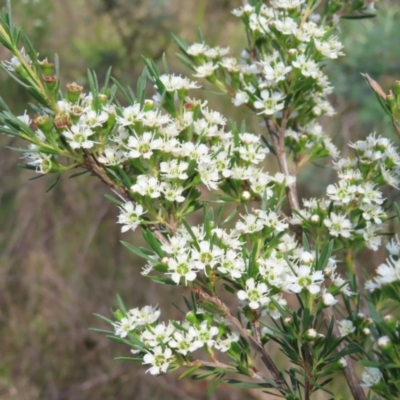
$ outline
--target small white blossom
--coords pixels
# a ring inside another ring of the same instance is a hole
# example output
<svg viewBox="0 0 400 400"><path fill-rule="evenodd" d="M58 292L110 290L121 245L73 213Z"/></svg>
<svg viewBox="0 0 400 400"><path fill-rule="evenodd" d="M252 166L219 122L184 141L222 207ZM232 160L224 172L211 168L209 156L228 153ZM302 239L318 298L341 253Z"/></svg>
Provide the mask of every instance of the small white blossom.
<svg viewBox="0 0 400 400"><path fill-rule="evenodd" d="M362 375L362 381L361 386L364 387L370 387L375 385L379 383L382 377L382 374L378 368L368 367L366 367L365 370Z"/></svg>
<svg viewBox="0 0 400 400"><path fill-rule="evenodd" d="M135 206L132 202L128 202L122 206L118 208L120 208L120 212L117 223L122 224L121 232L125 232L129 230L135 230L139 226L142 221L141 216L145 213L141 204Z"/></svg>
<svg viewBox="0 0 400 400"><path fill-rule="evenodd" d="M161 373L161 372L166 373L170 364L173 360L172 350L169 348L167 348L164 351L161 346L157 346L150 352L144 355L143 360L143 364L152 364L151 368L146 371L153 375L157 375Z"/></svg>
<svg viewBox="0 0 400 400"><path fill-rule="evenodd" d="M342 337L346 336L354 332L355 332L356 328L351 320L345 320L339 321L339 331Z"/></svg>
<svg viewBox="0 0 400 400"><path fill-rule="evenodd" d="M265 305L269 302L268 294L269 290L265 283L257 283L257 285L252 277L246 281L246 290L239 290L237 295L240 300L248 300L250 309L257 309Z"/></svg>

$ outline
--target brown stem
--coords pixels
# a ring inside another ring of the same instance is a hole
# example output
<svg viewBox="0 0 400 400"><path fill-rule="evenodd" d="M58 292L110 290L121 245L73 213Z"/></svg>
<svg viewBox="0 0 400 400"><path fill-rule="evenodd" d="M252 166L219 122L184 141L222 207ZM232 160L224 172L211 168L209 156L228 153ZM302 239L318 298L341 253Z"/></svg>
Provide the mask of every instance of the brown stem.
<svg viewBox="0 0 400 400"><path fill-rule="evenodd" d="M348 356L344 356L347 364L343 371L351 392L354 400L366 400L365 394L359 383L354 367L352 359ZM323 309L323 313L325 320L326 326L328 326L333 318L335 322L333 325L333 333L335 337L340 337L340 332L336 323L334 315L331 307ZM345 348L345 344L343 342L338 345L337 350L340 351Z"/></svg>
<svg viewBox="0 0 400 400"><path fill-rule="evenodd" d="M304 396L305 394L305 400L310 400L310 398L312 391L313 387L311 383L312 376L310 368L311 362L311 356L309 348L305 345L303 346L304 356L304 365L303 365L305 372L305 391Z"/></svg>
<svg viewBox="0 0 400 400"><path fill-rule="evenodd" d="M194 291L200 295L200 296L209 301L219 308L224 314L224 315L233 326L247 341L255 351L259 354L262 361L271 374L274 381L279 387L279 391L283 394L287 393L288 386L282 377L278 369L272 359L261 344L245 329L237 318L233 316L226 304L217 297L211 295L200 288L194 288Z"/></svg>
<svg viewBox="0 0 400 400"><path fill-rule="evenodd" d="M132 200L128 192L123 188L117 186L109 177L103 167L98 164L93 156L89 152L85 151L85 159L84 163L82 167L90 171L100 179L104 183L121 199L126 202ZM168 241L156 225L148 225L147 227L151 230L155 237L162 243L167 243Z"/></svg>
<svg viewBox="0 0 400 400"><path fill-rule="evenodd" d="M286 129L287 119L285 116L282 120L282 124L279 128L275 126L272 120L265 118L266 125L270 136L272 145L276 154L281 172L287 176L292 176L289 168L284 141L284 136ZM299 201L297 192L296 181L291 185L286 187L286 190L289 202L292 209L300 209Z"/></svg>

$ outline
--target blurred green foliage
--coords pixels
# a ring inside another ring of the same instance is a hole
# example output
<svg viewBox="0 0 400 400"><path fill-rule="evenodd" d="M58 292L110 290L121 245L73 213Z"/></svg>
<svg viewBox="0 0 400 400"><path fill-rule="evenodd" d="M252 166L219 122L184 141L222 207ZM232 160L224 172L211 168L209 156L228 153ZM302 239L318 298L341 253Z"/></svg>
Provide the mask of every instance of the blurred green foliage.
<svg viewBox="0 0 400 400"><path fill-rule="evenodd" d="M176 308L165 309L172 299L181 303L174 287L165 287L162 291L140 277L141 261L135 259L120 245L121 235L115 223L117 211L103 196L105 189L99 182L86 176L71 180L64 179L52 192L44 194L54 178L46 177L29 183L32 173L17 169L18 155L6 149L6 145L17 146L9 137L0 137L0 226L0 250L2 254L0 268L0 397L5 400L64 399L84 400L139 399L239 399L244 394L222 387L213 395L206 397L204 383L176 382L174 376L153 378L131 364L125 364L112 360L122 349L101 336L86 330L91 326L100 325L92 313L106 314L118 291L130 305L160 304L168 318L179 318ZM86 67L97 69L100 79L110 64L116 77L127 84L133 84L143 67L141 55L159 60L163 52L167 53L171 72L188 73L173 56L177 50L171 42L170 31L190 41L196 40L196 27L201 26L208 44L229 45L238 52L245 46L243 35L229 9L239 6L239 1L188 0L184 2L177 0L22 0L13 4L15 22L23 25L43 57L58 53L61 60L64 85L73 80L86 84ZM347 57L327 66L336 89L334 100L339 115L326 123L326 127L340 144L365 136L370 130L393 132L391 125L360 72L367 72L385 88L389 88L395 79L400 79L400 52L398 28L400 21L400 6L396 0L381 2L379 16L376 20L346 21L343 25L343 38ZM0 74L0 94L15 112L24 113L27 96L4 74ZM317 193L331 174L330 169L311 167L301 175L302 194ZM213 106L238 121L247 117L246 113L239 114L226 96L212 96ZM124 240L134 243L141 242L140 234L124 234ZM254 122L247 130L256 132L262 129ZM7 59L10 55L1 47L0 59ZM380 255L376 254L371 262L378 264ZM272 354L279 358L275 349L270 349ZM0 0L0 8L6 1Z"/></svg>

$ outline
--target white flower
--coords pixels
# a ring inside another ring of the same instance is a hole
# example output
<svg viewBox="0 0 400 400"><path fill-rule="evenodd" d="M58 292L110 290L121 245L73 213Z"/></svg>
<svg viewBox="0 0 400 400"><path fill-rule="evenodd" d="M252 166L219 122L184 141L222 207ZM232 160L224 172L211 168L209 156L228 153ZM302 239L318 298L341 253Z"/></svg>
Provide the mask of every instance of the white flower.
<svg viewBox="0 0 400 400"><path fill-rule="evenodd" d="M264 74L266 79L275 83L277 83L285 79L287 73L291 71L293 67L289 66L286 66L283 62L279 62L274 65L272 65L266 62L260 62L260 65L262 65L262 71Z"/></svg>
<svg viewBox="0 0 400 400"><path fill-rule="evenodd" d="M279 8L285 9L287 10L294 9L298 7L306 1L304 0L271 0L271 6L278 9Z"/></svg>
<svg viewBox="0 0 400 400"><path fill-rule="evenodd" d="M137 158L142 157L148 159L153 155L153 151L160 149L162 143L161 139L155 139L153 133L149 132L144 132L142 136L133 135L129 137L127 146L129 150L129 158Z"/></svg>
<svg viewBox="0 0 400 400"><path fill-rule="evenodd" d="M306 77L308 77L317 78L317 77L319 73L319 68L318 64L314 61L306 58L305 54L301 54L297 56L296 60L292 62L292 65L296 68L300 69L302 74Z"/></svg>
<svg viewBox="0 0 400 400"><path fill-rule="evenodd" d="M203 64L196 67L195 68L196 74L193 75L196 77L202 78L210 76L214 73L214 70L218 68L218 64L214 64L213 62L207 62Z"/></svg>
<svg viewBox="0 0 400 400"><path fill-rule="evenodd" d="M199 250L193 248L191 255L195 263L197 269L201 270L205 270L206 266L208 266L213 269L217 263L219 263L220 259L223 254L223 250L218 247L219 246L213 245L211 249L211 243L208 241L202 241L198 243L199 246Z"/></svg>
<svg viewBox="0 0 400 400"><path fill-rule="evenodd" d="M332 36L327 40L321 40L315 39L314 42L317 49L319 51L326 57L331 59L335 59L345 54L341 51L343 47L343 46L336 36Z"/></svg>
<svg viewBox="0 0 400 400"><path fill-rule="evenodd" d="M286 17L285 19L279 20L279 19L274 21L276 29L285 35L290 35L295 33L297 29L298 26L296 22L291 18L290 17Z"/></svg>
<svg viewBox="0 0 400 400"><path fill-rule="evenodd" d="M327 190L327 194L330 199L334 201L336 205L348 204L352 201L355 200L357 191L357 186L349 184L349 182L342 180L340 180L338 185L334 185L332 184L328 185Z"/></svg>
<svg viewBox="0 0 400 400"><path fill-rule="evenodd" d="M254 102L254 107L261 110L258 114L272 115L278 111L282 110L284 107L284 103L281 101L286 97L282 93L274 92L271 94L269 90L262 90L260 94L261 98Z"/></svg>
<svg viewBox="0 0 400 400"><path fill-rule="evenodd" d="M198 56L204 54L205 52L208 48L208 46L203 43L195 43L193 44L187 48L186 53L193 56Z"/></svg>
<svg viewBox="0 0 400 400"><path fill-rule="evenodd" d="M137 121L141 121L143 118L143 114L145 114L141 111L141 107L140 103L136 103L131 106L126 107L122 111L123 116L116 116L116 119L119 124L123 126L127 126L135 124Z"/></svg>
<svg viewBox="0 0 400 400"><path fill-rule="evenodd" d="M342 337L346 336L354 332L355 332L356 329L352 321L350 320L348 320L344 319L346 320L339 321L339 331Z"/></svg>
<svg viewBox="0 0 400 400"><path fill-rule="evenodd" d="M219 331L216 326L209 326L207 321L203 321L198 329L192 325L189 329L189 334L194 337L194 343L197 347L201 347L205 345L209 347L213 347L215 343L215 339L212 338L217 335Z"/></svg>
<svg viewBox="0 0 400 400"><path fill-rule="evenodd" d="M370 367L366 367L365 370L362 375L362 381L361 386L364 387L370 387L375 385L379 383L382 377L382 375L379 369L377 368Z"/></svg>
<svg viewBox="0 0 400 400"><path fill-rule="evenodd" d="M221 273L226 274L230 274L232 279L240 279L245 270L245 264L241 256L237 252L230 248L221 259L220 264L217 268Z"/></svg>
<svg viewBox="0 0 400 400"><path fill-rule="evenodd" d="M125 232L131 229L133 231L139 226L142 221L141 215L145 213L142 206L140 204L135 206L132 202L126 202L124 206L119 207L121 211L118 217L117 223L122 224L121 232Z"/></svg>
<svg viewBox="0 0 400 400"><path fill-rule="evenodd" d="M129 316L127 316L123 318L122 317L121 321L113 323L113 324L115 331L115 335L120 337L122 338L126 337L129 333L135 329L136 327L135 321Z"/></svg>
<svg viewBox="0 0 400 400"><path fill-rule="evenodd" d="M265 311L268 313L271 318L276 319L280 318L281 314L279 310L276 306L275 302L271 301L272 298L274 300L282 307L287 305L287 301L279 294L275 295L274 295L268 300L270 300L267 304Z"/></svg>
<svg viewBox="0 0 400 400"><path fill-rule="evenodd" d="M353 231L351 222L347 219L345 215L339 215L331 211L329 218L328 216L324 221L324 225L328 228L330 235L336 237L341 236L344 238L351 238L351 232Z"/></svg>
<svg viewBox="0 0 400 400"><path fill-rule="evenodd" d="M158 346L153 349L153 353L147 353L143 358L143 364L152 364L152 367L145 372L150 372L150 374L155 375L162 373L160 372L166 373L169 365L173 360L172 350L169 348L167 348L164 351L161 346Z"/></svg>
<svg viewBox="0 0 400 400"><path fill-rule="evenodd" d="M163 250L167 253L174 256L178 254L188 252L189 250L187 246L188 244L188 240L186 237L177 235L178 236L173 236L169 238L169 242L165 244L162 244L162 250Z"/></svg>
<svg viewBox="0 0 400 400"><path fill-rule="evenodd" d="M69 130L63 132L63 134L67 139L70 146L74 149L81 148L85 148L87 149L93 147L95 141L89 140L89 136L93 135L94 133L90 128L84 125L72 125Z"/></svg>
<svg viewBox="0 0 400 400"><path fill-rule="evenodd" d="M97 159L99 162L108 166L115 165L119 165L125 161L127 157L127 154L122 150L112 147L106 147L104 150L103 154L98 157Z"/></svg>
<svg viewBox="0 0 400 400"><path fill-rule="evenodd" d="M147 305L140 309L136 308L129 310L129 313L136 326L142 326L146 325L151 324L157 321L160 316L160 311L157 306L153 307L154 306Z"/></svg>
<svg viewBox="0 0 400 400"><path fill-rule="evenodd" d="M240 300L249 300L249 307L252 309L257 309L269 303L269 297L267 297L269 290L265 283L258 283L256 284L253 278L249 278L251 279L246 280L246 290L239 290L237 295Z"/></svg>
<svg viewBox="0 0 400 400"><path fill-rule="evenodd" d="M190 282L196 279L197 275L194 269L195 267L194 263L190 259L190 253L183 254L179 254L174 258L170 258L168 261L168 270L169 270L168 274L171 275L171 279L178 285L183 277L185 286Z"/></svg>
<svg viewBox="0 0 400 400"><path fill-rule="evenodd" d="M191 81L187 78L184 78L180 76L176 76L175 74L170 75L164 74L159 77L160 80L163 84L167 92L173 92L179 90L186 90L199 88L202 86L197 86L197 82Z"/></svg>
<svg viewBox="0 0 400 400"><path fill-rule="evenodd" d="M15 69L21 65L21 62L19 58L15 56L13 56L10 61L4 61L0 63L3 65L4 65L4 67L10 71L15 71ZM23 46L20 50L20 52L22 56L29 65L33 64L29 56L26 52L24 47Z"/></svg>
<svg viewBox="0 0 400 400"><path fill-rule="evenodd" d="M156 327L147 326L145 330L141 333L141 341L146 345L151 347L155 347L159 345L165 345L170 341L171 335L175 332L175 328L172 324L166 325L162 323L155 326Z"/></svg>
<svg viewBox="0 0 400 400"><path fill-rule="evenodd" d="M287 290L291 291L295 293L300 293L304 289L308 290L312 294L317 294L320 290L320 286L324 279L322 271L318 271L312 272L310 265L297 267L296 276L292 275L288 276L287 279L288 281Z"/></svg>
<svg viewBox="0 0 400 400"><path fill-rule="evenodd" d="M191 333L189 332L185 333L180 331L175 331L171 339L168 344L169 347L176 349L176 352L186 356L189 352L193 352L203 345L197 341L195 333Z"/></svg>
<svg viewBox="0 0 400 400"><path fill-rule="evenodd" d="M324 292L322 296L322 300L324 305L329 307L334 305L338 303L338 300L334 298L334 297L332 294L328 293L326 289L324 289Z"/></svg>
<svg viewBox="0 0 400 400"><path fill-rule="evenodd" d="M130 190L135 193L138 193L142 196L148 196L152 198L158 198L161 196L161 192L163 188L161 184L158 179L152 176L143 175L139 175L135 184L131 186Z"/></svg>
<svg viewBox="0 0 400 400"><path fill-rule="evenodd" d="M180 186L174 185L168 182L165 182L162 186L162 191L165 197L168 201L175 201L179 203L184 202L185 198L182 194L184 190L184 188Z"/></svg>
<svg viewBox="0 0 400 400"><path fill-rule="evenodd" d="M243 220L244 221L237 221L235 228L237 232L242 233L249 233L249 234L257 232L263 229L264 225L263 221L259 219L257 215L252 214L248 214L244 216L242 216Z"/></svg>
<svg viewBox="0 0 400 400"><path fill-rule="evenodd" d="M218 190L218 184L220 183L220 179L219 175L218 170L215 165L210 159L206 157L206 158L200 160L197 169L200 175L202 182L206 185L209 190Z"/></svg>
<svg viewBox="0 0 400 400"><path fill-rule="evenodd" d="M247 93L242 91L243 90L239 90L235 93L235 97L232 99L232 103L237 107L241 106L243 104L247 104L250 98L248 94Z"/></svg>
<svg viewBox="0 0 400 400"><path fill-rule="evenodd" d="M230 72L238 72L241 70L241 66L238 63L237 58L233 57L225 57L227 58L223 58L219 63L222 67L226 69Z"/></svg>
<svg viewBox="0 0 400 400"><path fill-rule="evenodd" d="M168 161L162 162L160 164L160 171L164 178L171 179L177 179L184 180L188 178L188 176L186 172L189 165L187 162L183 161L179 161L175 159L173 159Z"/></svg>
<svg viewBox="0 0 400 400"><path fill-rule="evenodd" d="M236 332L234 332L230 334L224 339L220 339L216 342L214 347L222 352L224 352L228 351L231 347L233 342L237 342L238 341L240 337L239 336Z"/></svg>
<svg viewBox="0 0 400 400"><path fill-rule="evenodd" d="M102 126L108 119L110 115L106 112L101 110L100 114L93 110L88 110L82 115L80 119L83 123L85 125L86 125L91 128Z"/></svg>

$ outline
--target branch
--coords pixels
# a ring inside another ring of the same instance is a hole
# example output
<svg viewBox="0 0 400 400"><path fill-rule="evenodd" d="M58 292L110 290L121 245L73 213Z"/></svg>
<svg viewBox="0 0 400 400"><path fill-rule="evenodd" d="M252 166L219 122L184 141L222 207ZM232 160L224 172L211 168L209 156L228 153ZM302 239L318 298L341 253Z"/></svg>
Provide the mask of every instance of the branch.
<svg viewBox="0 0 400 400"><path fill-rule="evenodd" d="M194 288L193 290L205 299L209 301L219 308L224 314L224 315L236 329L248 342L255 351L260 354L261 359L268 370L271 374L275 383L279 386L279 390L283 395L287 394L288 386L272 359L261 344L245 329L237 318L232 315L229 308L217 297L209 294L200 288Z"/></svg>
<svg viewBox="0 0 400 400"><path fill-rule="evenodd" d="M347 364L343 371L351 392L354 399L357 400L366 400L365 394L359 383L353 364L352 360L349 356L345 356ZM336 337L340 338L340 333L331 307L323 309L323 315L325 319L325 323L327 327L328 327L332 319L334 319L333 329L333 333ZM337 351L341 351L345 348L345 344L342 342L337 346Z"/></svg>
<svg viewBox="0 0 400 400"><path fill-rule="evenodd" d="M287 119L285 116L282 120L282 123L279 130L276 128L271 120L267 118L264 119L271 139L272 145L275 151L278 161L281 172L287 176L292 176L289 168L287 159L286 155L286 151L284 141L284 136L286 129ZM296 181L291 184L292 185L286 187L286 190L289 202L292 209L300 209L296 185Z"/></svg>
<svg viewBox="0 0 400 400"><path fill-rule="evenodd" d="M85 161L82 167L90 171L100 179L104 183L109 187L111 191L115 194L122 200L126 202L128 201L132 201L128 191L124 188L118 187L115 183L107 174L103 167L98 164L95 159L90 153L85 150ZM168 242L167 240L160 230L156 225L148 225L147 227L151 230L154 235L160 242L164 244Z"/></svg>

